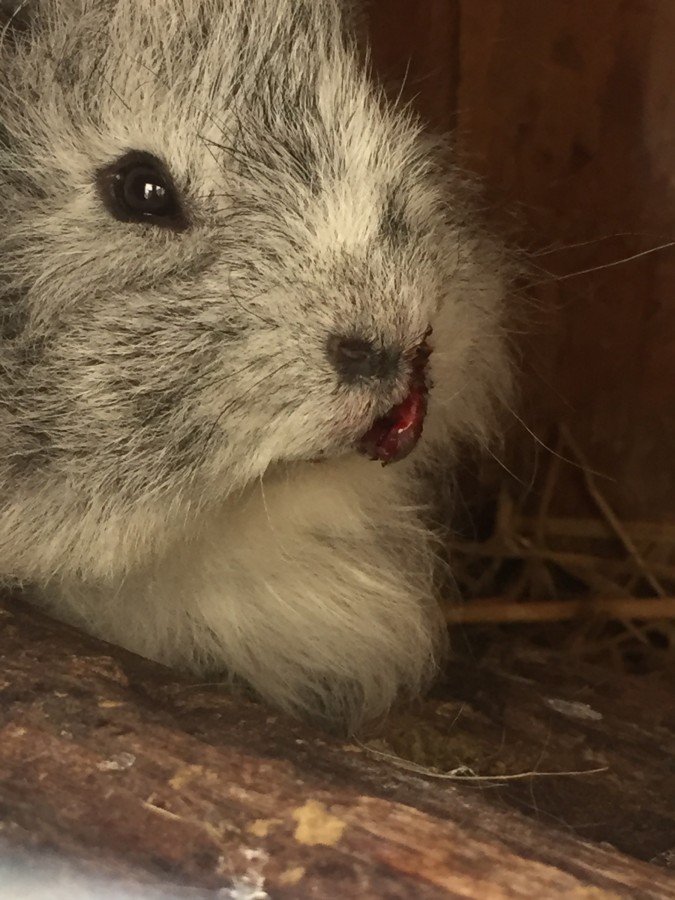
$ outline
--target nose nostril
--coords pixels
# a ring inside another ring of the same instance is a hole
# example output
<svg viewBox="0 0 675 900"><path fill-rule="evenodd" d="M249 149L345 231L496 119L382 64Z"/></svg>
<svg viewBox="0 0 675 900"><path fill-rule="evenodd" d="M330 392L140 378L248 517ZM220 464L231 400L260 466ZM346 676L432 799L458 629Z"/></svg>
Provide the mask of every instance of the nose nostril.
<svg viewBox="0 0 675 900"><path fill-rule="evenodd" d="M386 352L378 348L371 342L364 339L339 335L334 335L328 340L327 351L330 360L341 378L346 381L377 376L383 377L384 373Z"/></svg>
<svg viewBox="0 0 675 900"><path fill-rule="evenodd" d="M364 340L343 338L338 340L334 351L342 358L348 361L361 362L367 360L373 355L374 349L371 343Z"/></svg>

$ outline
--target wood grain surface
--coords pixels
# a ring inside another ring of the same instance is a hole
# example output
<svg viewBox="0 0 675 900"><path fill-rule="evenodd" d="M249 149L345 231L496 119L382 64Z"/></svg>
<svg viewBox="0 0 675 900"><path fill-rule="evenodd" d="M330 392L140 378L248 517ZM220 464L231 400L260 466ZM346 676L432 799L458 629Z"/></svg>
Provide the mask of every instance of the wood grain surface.
<svg viewBox="0 0 675 900"><path fill-rule="evenodd" d="M10 862L25 875L43 862L58 865L48 884L72 886L74 874L116 879L129 887L163 888L163 896L241 898L476 898L675 898L675 879L666 866L675 845L672 763L675 737L672 707L649 713L635 683L621 696L577 672L572 678L550 663L531 662L511 675L462 663L457 690L417 711L416 726L402 712L378 736L396 745L425 719L436 740L447 741L449 757L489 774L537 768L541 776L500 788L494 783L446 781L401 769L355 742L328 737L212 686L192 683L145 661L51 622L24 605L7 603L0 616L0 864L1 900L17 900L3 891ZM543 769L558 768L604 769L596 775L543 777ZM653 856L663 861L662 867L643 861ZM553 681L539 684L548 667Z"/></svg>
<svg viewBox="0 0 675 900"><path fill-rule="evenodd" d="M669 0L421 0L414 5L403 0L371 0L370 15L375 65L394 92L405 78L403 93L436 129L454 129L462 164L484 177L493 207L512 211L519 222L519 239L531 254L533 290L525 310L531 337L522 342L524 400L519 414L546 440L557 423L566 421L596 468L608 476L604 490L623 515L649 520L672 517L675 505L675 250L657 248L675 239L675 24L675 5ZM512 439L517 464L527 479L532 469L535 448L531 435L514 421ZM570 496L559 500L560 510L577 513L580 501L570 472Z"/></svg>

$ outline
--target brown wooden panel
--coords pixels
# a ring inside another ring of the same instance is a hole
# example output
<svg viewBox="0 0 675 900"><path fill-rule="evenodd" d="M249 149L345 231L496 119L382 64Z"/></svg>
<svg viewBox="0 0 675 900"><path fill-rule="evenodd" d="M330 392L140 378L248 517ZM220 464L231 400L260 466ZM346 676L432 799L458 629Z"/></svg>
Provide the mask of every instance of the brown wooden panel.
<svg viewBox="0 0 675 900"><path fill-rule="evenodd" d="M371 0L368 6L372 51L375 69L395 96L400 92L406 101L412 101L420 113L433 128L444 131L455 124L456 98L459 58L459 3L455 0L425 0L415 3L405 0Z"/></svg>
<svg viewBox="0 0 675 900"><path fill-rule="evenodd" d="M543 268L531 322L536 334L525 345L526 418L543 433L545 426L566 419L596 467L616 480L605 488L624 514L647 518L675 513L675 252L664 250L618 266L613 263L671 241L675 234L675 7L671 0L493 0L438 3L422 1L388 20L387 10L407 4L375 3L379 62L412 54L415 74L426 73L418 108L438 125L457 124L461 161L485 177L491 195L514 207L523 218L525 242L533 251L588 242L584 247L549 252L531 259ZM572 277L572 272L610 265L591 274ZM520 449L531 447L532 440L523 434Z"/></svg>

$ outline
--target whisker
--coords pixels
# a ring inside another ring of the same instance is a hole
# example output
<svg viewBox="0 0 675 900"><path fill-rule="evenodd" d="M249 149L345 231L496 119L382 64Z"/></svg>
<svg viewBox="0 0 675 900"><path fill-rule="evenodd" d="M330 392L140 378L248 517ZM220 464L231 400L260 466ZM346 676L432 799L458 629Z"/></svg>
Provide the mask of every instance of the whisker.
<svg viewBox="0 0 675 900"><path fill-rule="evenodd" d="M519 484L529 492L532 488L534 481L534 477L531 481L529 485L524 481L514 472L496 455L487 442L481 442L481 449L485 452L495 461L500 468Z"/></svg>
<svg viewBox="0 0 675 900"><path fill-rule="evenodd" d="M588 472L594 476L611 482L616 480L609 475L593 470L587 470L576 461L563 455L551 447L537 435L515 411L504 401L502 401L504 406L508 411L527 432L539 446L561 461L572 466L581 471Z"/></svg>
<svg viewBox="0 0 675 900"><path fill-rule="evenodd" d="M671 241L611 262L561 275L554 275L549 272L550 278L532 284L531 287L535 287L552 282L560 282L585 275L601 271L618 267L665 250L672 249L675 245L675 241Z"/></svg>
<svg viewBox="0 0 675 900"><path fill-rule="evenodd" d="M528 258L534 258L553 254L594 245L619 238L656 237L659 236L638 232L618 232L616 233L568 244L553 243L544 248L540 248L536 251L527 251ZM660 235L662 240L664 235Z"/></svg>

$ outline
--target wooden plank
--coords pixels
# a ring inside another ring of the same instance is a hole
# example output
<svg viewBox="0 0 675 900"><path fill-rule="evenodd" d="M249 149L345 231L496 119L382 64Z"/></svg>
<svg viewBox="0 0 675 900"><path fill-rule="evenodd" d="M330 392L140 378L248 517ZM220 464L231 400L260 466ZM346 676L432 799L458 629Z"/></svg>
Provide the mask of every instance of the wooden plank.
<svg viewBox="0 0 675 900"><path fill-rule="evenodd" d="M549 440L552 426L567 422L596 469L609 476L602 487L621 516L653 520L671 517L675 504L675 420L671 414L675 379L674 248L652 251L675 240L675 54L675 6L671 0L480 0L420 0L415 4L372 0L371 35L376 47L375 61L397 88L409 68L409 87L406 93L435 128L455 130L461 164L485 178L492 209L511 210L521 220L517 237L531 254L531 282L541 282L525 308L532 336L521 340L524 396L519 415L542 437ZM528 485L542 450L514 418L512 466ZM570 466L556 508L565 515L589 512Z"/></svg>
<svg viewBox="0 0 675 900"><path fill-rule="evenodd" d="M407 0L371 0L368 4L368 22L374 67L395 99L399 94L404 101L412 103L430 126L438 131L446 131L456 124L456 92L458 81L460 0L425 0L412 4Z"/></svg>
<svg viewBox="0 0 675 900"><path fill-rule="evenodd" d="M558 421L567 422L596 468L610 477L602 487L622 515L654 519L671 516L675 505L675 422L671 414L675 373L675 319L672 300L675 280L675 252L671 249L649 252L675 238L675 104L670 86L675 76L675 8L670 0L642 0L633 4L615 0L544 0L487 0L481 3L462 2L459 108L463 159L522 212L525 243L534 250L580 246L534 256L533 281L540 281L531 318L532 337L525 342L525 417L544 437ZM564 493L555 500L559 509L576 513L585 508L570 466ZM529 476L536 449L531 437L521 430L519 455L528 450L526 463L515 462Z"/></svg>
<svg viewBox="0 0 675 900"><path fill-rule="evenodd" d="M660 898L675 897L675 881L664 871L510 810L491 791L426 779L382 762L353 743L332 739L213 686L195 684L154 665L80 635L19 604L7 604L0 620L0 857L24 860L46 853L71 861L78 870L166 886L223 892L220 897L259 897L468 898ZM235 893L244 884L250 894Z"/></svg>

